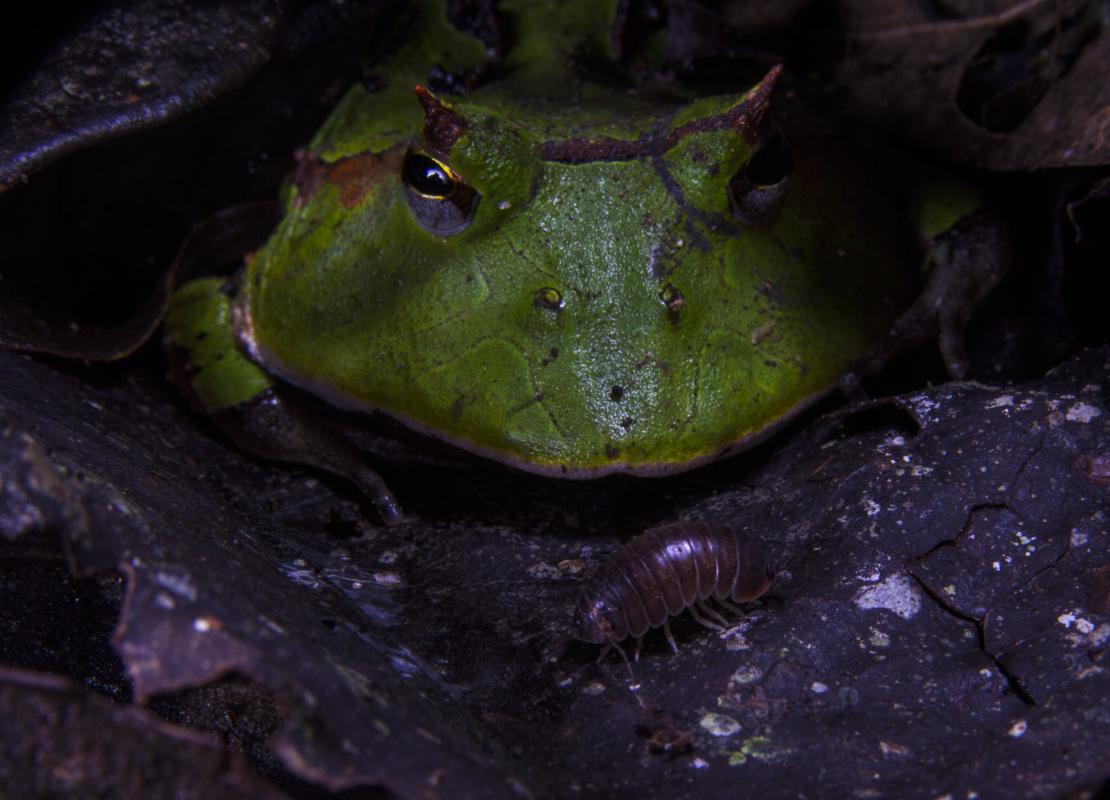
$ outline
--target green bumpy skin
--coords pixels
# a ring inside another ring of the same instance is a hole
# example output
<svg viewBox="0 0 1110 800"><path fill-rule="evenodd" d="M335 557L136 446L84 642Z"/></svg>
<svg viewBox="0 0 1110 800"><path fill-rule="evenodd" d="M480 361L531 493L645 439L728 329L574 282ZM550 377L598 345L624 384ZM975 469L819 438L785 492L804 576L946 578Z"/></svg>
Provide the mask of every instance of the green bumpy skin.
<svg viewBox="0 0 1110 800"><path fill-rule="evenodd" d="M209 413L244 403L273 385L273 381L264 370L245 356L237 346L232 322L233 312L231 300L223 291L224 280L219 278L205 278L189 282L174 294L164 322L165 339L175 348L187 354L187 370L193 396Z"/></svg>
<svg viewBox="0 0 1110 800"><path fill-rule="evenodd" d="M353 88L311 144L285 192L286 217L267 244L249 261L233 310L209 281L186 285L174 299L169 338L190 351L195 390L212 410L243 401L275 375L342 407L380 410L420 430L527 470L566 477L592 477L614 472L661 474L686 469L758 440L829 389L908 304L916 261L905 221L914 199L901 202L891 167L842 145L789 114L782 120L793 157L789 177L782 185L757 187L767 201L753 218L738 203L753 155L776 139L767 109L777 70L750 92L695 99L582 81L568 65L606 57L614 3L504 4L521 38L504 59L497 79L462 97L412 93L431 63L474 67L485 55L479 43L449 27L438 4L423 4L409 29L419 32L420 45L401 49L381 69L390 81L376 93ZM405 154L430 157L472 194L462 229L445 231L429 224L441 202L406 186ZM227 352L223 364L187 340L199 330ZM249 361L235 346L246 341Z"/></svg>

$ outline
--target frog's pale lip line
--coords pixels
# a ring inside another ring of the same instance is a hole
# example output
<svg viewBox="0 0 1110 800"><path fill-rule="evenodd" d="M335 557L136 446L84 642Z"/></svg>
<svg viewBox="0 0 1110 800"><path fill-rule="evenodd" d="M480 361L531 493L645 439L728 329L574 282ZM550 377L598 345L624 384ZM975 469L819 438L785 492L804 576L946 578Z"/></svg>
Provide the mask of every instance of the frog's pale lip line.
<svg viewBox="0 0 1110 800"><path fill-rule="evenodd" d="M642 477L659 477L685 472L754 447L772 436L799 414L826 395L835 387L835 383L803 398L785 412L762 428L745 434L715 450L682 462L670 462L635 464L617 461L602 466L572 468L559 464L537 464L472 442L464 438L447 435L412 417L378 408L339 392L324 381L306 377L285 366L254 340L249 310L244 303L236 303L233 312L237 338L251 359L265 368L270 373L342 410L365 413L372 412L380 413L398 421L418 433L440 441L444 441L465 451L527 472L544 476L576 480L590 480L614 474L624 474Z"/></svg>

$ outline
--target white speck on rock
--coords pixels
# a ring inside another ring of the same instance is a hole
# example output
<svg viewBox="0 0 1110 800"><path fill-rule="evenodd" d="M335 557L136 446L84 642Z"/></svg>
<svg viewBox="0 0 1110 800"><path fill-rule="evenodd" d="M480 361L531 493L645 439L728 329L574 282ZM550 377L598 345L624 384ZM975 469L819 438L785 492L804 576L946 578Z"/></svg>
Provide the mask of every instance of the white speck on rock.
<svg viewBox="0 0 1110 800"><path fill-rule="evenodd" d="M922 420L929 420L933 412L940 408L940 403L927 395L923 394L919 394L909 398L909 402L912 406L917 417Z"/></svg>
<svg viewBox="0 0 1110 800"><path fill-rule="evenodd" d="M191 602L197 600L197 590L190 576L186 573L175 574L167 571L157 571L154 576L154 581L159 585L167 589L178 596Z"/></svg>
<svg viewBox="0 0 1110 800"><path fill-rule="evenodd" d="M1067 409L1065 417L1067 421L1085 424L1089 423L1095 418L1102 414L1102 410L1097 407L1081 401L1073 404Z"/></svg>
<svg viewBox="0 0 1110 800"><path fill-rule="evenodd" d="M1012 407L1014 404L1014 400L1012 395L1006 394L993 399L986 404L986 408L989 409L1004 407Z"/></svg>
<svg viewBox="0 0 1110 800"><path fill-rule="evenodd" d="M729 680L729 685L746 685L754 683L760 680L763 676L763 672L759 667L752 665L746 665L738 668L732 675Z"/></svg>
<svg viewBox="0 0 1110 800"><path fill-rule="evenodd" d="M541 561L531 565L527 568L526 572L529 577L539 580L553 580L561 578L561 574L558 567Z"/></svg>
<svg viewBox="0 0 1110 800"><path fill-rule="evenodd" d="M1008 735L1014 738L1019 738L1025 734L1028 729L1028 725L1026 721L1022 719L1015 722L1008 731Z"/></svg>
<svg viewBox="0 0 1110 800"><path fill-rule="evenodd" d="M726 642L726 649L732 652L751 649L751 644L747 639L745 635L746 631L751 627L752 621L746 618L737 622L736 624L720 635Z"/></svg>
<svg viewBox="0 0 1110 800"><path fill-rule="evenodd" d="M880 740L879 747L884 756L905 756L910 753L910 749L906 746L898 743Z"/></svg>
<svg viewBox="0 0 1110 800"><path fill-rule="evenodd" d="M810 689L814 694L823 694L827 692L829 688L827 684L817 681L815 681L811 684Z"/></svg>
<svg viewBox="0 0 1110 800"><path fill-rule="evenodd" d="M890 646L891 638L889 634L877 628L871 627L869 641L872 647L883 648Z"/></svg>
<svg viewBox="0 0 1110 800"><path fill-rule="evenodd" d="M372 574L372 578L375 584L386 587L396 587L402 585L402 579L396 572L376 572Z"/></svg>
<svg viewBox="0 0 1110 800"><path fill-rule="evenodd" d="M732 717L714 712L711 712L704 715L699 722L699 725L713 736L722 737L732 736L740 731L741 727L740 723Z"/></svg>
<svg viewBox="0 0 1110 800"><path fill-rule="evenodd" d="M920 592L910 577L901 573L893 573L878 584L861 589L854 598L855 605L864 610L879 609L890 610L904 619L910 619L920 611L922 604Z"/></svg>
<svg viewBox="0 0 1110 800"><path fill-rule="evenodd" d="M876 516L881 510L881 506L873 500L869 498L864 498L863 503L865 512L868 517Z"/></svg>

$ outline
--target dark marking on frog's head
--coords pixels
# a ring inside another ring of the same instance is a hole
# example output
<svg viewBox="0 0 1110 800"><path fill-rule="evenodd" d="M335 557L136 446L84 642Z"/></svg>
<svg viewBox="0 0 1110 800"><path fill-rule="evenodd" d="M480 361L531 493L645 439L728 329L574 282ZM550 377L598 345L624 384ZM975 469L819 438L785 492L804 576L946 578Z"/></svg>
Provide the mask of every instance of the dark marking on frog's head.
<svg viewBox="0 0 1110 800"><path fill-rule="evenodd" d="M392 177L397 174L402 150L400 146L395 146L380 154L364 153L346 158L335 163L328 172L328 181L340 187L340 203L348 209L358 206L366 195L372 191L387 176Z"/></svg>
<svg viewBox="0 0 1110 800"><path fill-rule="evenodd" d="M691 120L667 133L662 143L662 151L669 150L689 135L718 130L731 129L739 134L751 146L766 140L773 131L769 112L774 88L783 70L782 64L772 67L756 86L749 91L740 102L723 113L706 116Z"/></svg>
<svg viewBox="0 0 1110 800"><path fill-rule="evenodd" d="M466 400L465 396L459 394L451 404L450 412L452 420L457 422L461 419Z"/></svg>
<svg viewBox="0 0 1110 800"><path fill-rule="evenodd" d="M782 73L784 67L780 64L771 68L757 86L750 92L746 102L739 107L739 112L732 121L733 127L750 143L761 142L770 136L772 131L769 110L774 88Z"/></svg>
<svg viewBox="0 0 1110 800"><path fill-rule="evenodd" d="M421 137L432 151L444 156L450 153L452 147L467 129L466 120L449 104L441 100L423 86L415 85L414 90L425 112Z"/></svg>
<svg viewBox="0 0 1110 800"><path fill-rule="evenodd" d="M296 163L290 180L297 191L295 203L299 208L308 203L317 192L327 184L335 185L339 190L339 201L345 209L356 208L369 192L385 179L396 174L403 150L400 145L396 145L381 153L365 152L342 158L332 162L325 161L310 151L298 150L294 155Z"/></svg>
<svg viewBox="0 0 1110 800"><path fill-rule="evenodd" d="M723 113L709 115L692 120L669 131L665 131L668 118L662 119L653 131L634 140L618 139L606 136L540 142L536 151L539 158L548 161L577 164L599 161L625 161L644 158L659 158L688 136L709 131L731 129L737 133L750 145L755 145L770 137L773 132L769 111L774 88L783 70L782 64L770 69L763 79L734 106Z"/></svg>
<svg viewBox="0 0 1110 800"><path fill-rule="evenodd" d="M771 302L776 307L781 308L785 303L785 298L780 288L773 282L764 278L759 285L759 292Z"/></svg>
<svg viewBox="0 0 1110 800"><path fill-rule="evenodd" d="M299 208L309 201L324 183L326 171L325 165L319 160L315 153L305 148L297 148L293 153L294 167L289 179L297 193L295 203Z"/></svg>

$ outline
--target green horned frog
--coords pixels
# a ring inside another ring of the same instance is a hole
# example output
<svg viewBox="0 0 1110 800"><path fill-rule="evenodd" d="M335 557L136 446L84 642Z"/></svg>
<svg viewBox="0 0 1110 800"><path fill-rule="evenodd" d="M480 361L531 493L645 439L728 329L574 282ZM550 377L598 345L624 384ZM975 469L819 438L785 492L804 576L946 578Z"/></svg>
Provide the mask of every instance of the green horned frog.
<svg viewBox="0 0 1110 800"><path fill-rule="evenodd" d="M775 89L782 68L731 94L695 97L660 79L637 83L622 72L616 58L617 2L548 3L502 2L514 39L496 60L481 42L453 27L440 3L423 3L401 27L409 39L382 63L382 86L352 88L299 159L285 190L283 222L232 282L211 277L187 283L173 297L165 332L192 396L250 450L344 474L374 500L387 523L399 520L399 507L380 479L344 441L296 410L289 384L345 409L378 410L419 431L525 470L568 479L617 474L660 475L689 469L757 442L826 392L884 336L911 305L913 285L923 259L908 220L921 219L926 235L953 230L978 201L967 192L947 189L941 202L905 191L907 170L860 149L782 102ZM464 93L427 89L430 68L470 74L473 86Z"/></svg>

